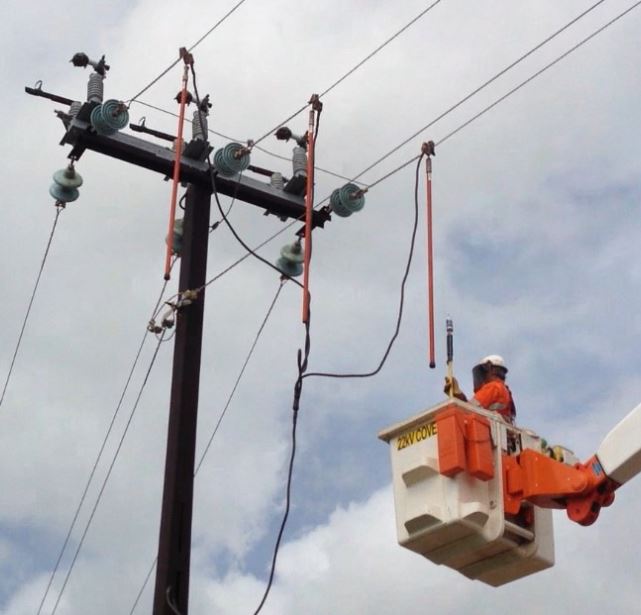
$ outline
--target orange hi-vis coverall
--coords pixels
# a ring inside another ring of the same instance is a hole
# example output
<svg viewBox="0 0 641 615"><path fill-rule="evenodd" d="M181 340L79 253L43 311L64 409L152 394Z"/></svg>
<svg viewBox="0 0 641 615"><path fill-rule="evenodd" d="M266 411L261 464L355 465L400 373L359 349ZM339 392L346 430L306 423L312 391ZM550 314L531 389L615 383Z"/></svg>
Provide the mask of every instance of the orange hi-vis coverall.
<svg viewBox="0 0 641 615"><path fill-rule="evenodd" d="M477 404L487 410L492 411L496 411L504 417L506 421L513 423L516 414L514 402L510 391L503 381L497 378L493 378L484 384L475 392L471 402Z"/></svg>

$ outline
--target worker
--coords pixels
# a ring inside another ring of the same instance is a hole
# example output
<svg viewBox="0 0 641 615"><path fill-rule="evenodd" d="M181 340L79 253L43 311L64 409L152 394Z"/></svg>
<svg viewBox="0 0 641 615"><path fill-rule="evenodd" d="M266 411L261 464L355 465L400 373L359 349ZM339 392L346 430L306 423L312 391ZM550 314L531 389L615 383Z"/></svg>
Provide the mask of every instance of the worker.
<svg viewBox="0 0 641 615"><path fill-rule="evenodd" d="M481 360L472 370L474 391L474 395L470 402L487 410L498 412L507 422L514 424L516 413L515 406L511 392L505 383L506 374L508 370L502 357L498 355L489 355ZM460 388L456 378L447 376L445 380L444 392L449 395L451 391L453 396L463 401L468 401L466 396Z"/></svg>

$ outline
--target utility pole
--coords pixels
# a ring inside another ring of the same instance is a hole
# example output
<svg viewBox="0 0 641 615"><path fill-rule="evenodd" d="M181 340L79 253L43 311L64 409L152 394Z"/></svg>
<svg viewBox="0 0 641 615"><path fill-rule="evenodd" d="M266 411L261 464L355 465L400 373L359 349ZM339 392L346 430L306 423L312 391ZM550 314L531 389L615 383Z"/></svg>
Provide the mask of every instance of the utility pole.
<svg viewBox="0 0 641 615"><path fill-rule="evenodd" d="M188 615L188 609L194 466L204 305L204 288L189 305L179 307L177 315L162 509L153 615ZM90 78L87 101L83 103L42 90L41 85L25 89L27 93L70 106L69 112L57 112L66 129L61 145L72 145L69 157L76 162L88 149L158 172L166 177L171 177L174 163L174 153L169 149L120 132L101 135L92 122L92 113L102 102L102 81L108 68L103 62L93 62L83 54L76 54L73 61L76 66L92 66L96 71ZM185 211L179 285L179 293L202 288L206 282L206 270L212 185L212 172L206 159L210 149L206 134L200 139L194 139L185 145L180 162L180 180L188 183ZM299 177L294 177L280 188L244 175L228 177L219 174L216 178L216 192L260 207L284 220L288 218L304 220L305 206ZM322 227L330 218L329 209L313 211L312 227ZM172 141L173 136L132 125L133 129ZM270 174L263 169L256 169L260 175Z"/></svg>
<svg viewBox="0 0 641 615"><path fill-rule="evenodd" d="M204 305L205 294L203 289L191 304L178 310L176 325L164 485L153 615L175 615L171 605L181 614L187 614L188 607L192 510L197 417ZM179 286L180 292L203 287L206 281L206 269L209 233L211 191L191 183L187 189Z"/></svg>

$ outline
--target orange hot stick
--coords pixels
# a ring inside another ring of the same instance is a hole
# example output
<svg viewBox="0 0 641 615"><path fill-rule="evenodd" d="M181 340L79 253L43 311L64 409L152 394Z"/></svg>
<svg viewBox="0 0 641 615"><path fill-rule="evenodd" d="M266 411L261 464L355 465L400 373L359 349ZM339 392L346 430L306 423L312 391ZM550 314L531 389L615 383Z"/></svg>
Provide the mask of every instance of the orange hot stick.
<svg viewBox="0 0 641 615"><path fill-rule="evenodd" d="M173 248L173 239L177 196L180 174L180 164L183 140L183 132L185 109L187 98L187 88L189 65L185 63L180 96L180 104L177 134L175 145L175 157L173 173L173 179L170 202L169 222L164 277L165 281L170 279L171 259Z"/></svg>
<svg viewBox="0 0 641 615"><path fill-rule="evenodd" d="M428 315L429 337L429 368L436 368L435 356L434 329L434 308L433 275L433 252L432 229L432 165L431 156L426 157L426 175L427 179L426 184L427 210L427 254L428 284Z"/></svg>
<svg viewBox="0 0 641 615"><path fill-rule="evenodd" d="M312 225L313 198L314 180L314 161L315 139L314 130L315 110L313 105L309 113L308 144L307 169L306 196L305 233L304 258L303 304L303 310L302 319L303 323L309 323L309 272L311 256L312 241L311 237Z"/></svg>

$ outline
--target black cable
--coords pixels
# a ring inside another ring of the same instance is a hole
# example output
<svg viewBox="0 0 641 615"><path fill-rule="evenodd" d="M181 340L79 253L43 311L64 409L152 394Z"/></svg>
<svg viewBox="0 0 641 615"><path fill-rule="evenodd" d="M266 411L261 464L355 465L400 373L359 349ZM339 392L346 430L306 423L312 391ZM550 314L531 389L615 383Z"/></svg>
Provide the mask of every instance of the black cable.
<svg viewBox="0 0 641 615"><path fill-rule="evenodd" d="M312 372L304 374L302 378L312 377L346 378L366 378L378 374L384 365L399 334L401 325L404 305L405 291L405 286L409 275L415 244L416 236L418 225L418 193L420 165L424 154L420 154L417 165L416 166L416 171L414 197L414 221L411 235L410 248L407 262L401 284L399 308L395 330L377 367L373 371L362 373L351 373L343 374L319 372Z"/></svg>
<svg viewBox="0 0 641 615"><path fill-rule="evenodd" d="M162 335L156 346L150 363L136 399L119 442L92 509L66 575L62 586L59 592L53 609L50 615L54 615L57 609L73 570L79 554L100 502L106 486L117 459L134 416L158 354L162 341Z"/></svg>
<svg viewBox="0 0 641 615"><path fill-rule="evenodd" d="M302 391L304 374L307 370L311 344L310 332L311 320L311 295L307 289L308 312L307 319L304 323L305 329L305 336L304 351L298 350L297 359L298 374L294 389L292 409L292 445L286 485L286 500L285 511L283 515L274 548L268 582L261 600L253 615L258 615L265 603L272 587L279 550L289 514L291 501L291 488L296 448L296 433L300 403ZM310 150L308 154L313 163L315 159L316 138L318 133L321 110L317 110L313 137L310 141ZM309 236L308 255L308 265L311 260L312 246L312 234L310 231ZM314 201L314 183L312 180L310 199L312 206Z"/></svg>
<svg viewBox="0 0 641 615"><path fill-rule="evenodd" d="M249 245L244 242L226 216L218 195L215 178L216 172L211 160L209 152L206 158L211 181L213 194L220 214L222 218L234 237L243 247L248 253L277 272L281 276L285 277L299 286L303 287L299 282L279 269L266 259L256 253ZM196 74L192 63L190 67L192 75L195 96L197 104L200 108L200 98L198 92ZM201 133L204 133L201 126ZM205 288L206 284L201 288Z"/></svg>
<svg viewBox="0 0 641 615"><path fill-rule="evenodd" d="M2 405L10 380L21 344L22 340L35 297L48 255L56 228L59 216L64 206L56 204L56 211L51 231L47 242L46 247L36 279L35 283L23 321L16 345L0 398L0 406Z"/></svg>
<svg viewBox="0 0 641 615"><path fill-rule="evenodd" d="M219 26L247 0L241 0L233 7L187 50L190 52L204 40ZM146 86L132 98L128 100L128 106L154 85L181 61L183 57L180 57L172 63L162 72Z"/></svg>
<svg viewBox="0 0 641 615"><path fill-rule="evenodd" d="M305 340L305 350L303 359L300 349L298 352L298 377L295 385L294 396L294 401L292 411L292 429L291 433L292 445L288 469L286 488L286 499L285 510L282 518L274 548L269 576L266 588L259 604L253 615L258 615L265 603L271 589L275 573L276 563L282 539L290 510L291 500L291 489L293 474L293 468L296 450L296 434L300 396L302 391L302 382L303 374L307 367L307 363L310 349L309 320L305 324L306 333Z"/></svg>
<svg viewBox="0 0 641 615"><path fill-rule="evenodd" d="M362 60L349 70L320 94L319 98L324 96L332 90L394 40L433 8L442 1L436 0L428 6L390 37L371 52ZM299 109L258 139L254 141L254 145L262 141L273 134L276 130L294 118L307 108L306 104Z"/></svg>

